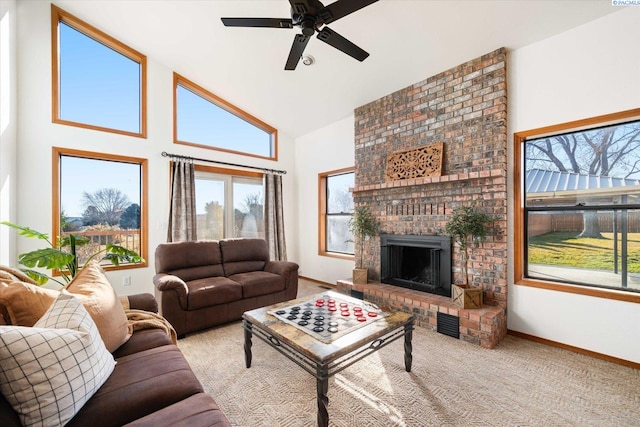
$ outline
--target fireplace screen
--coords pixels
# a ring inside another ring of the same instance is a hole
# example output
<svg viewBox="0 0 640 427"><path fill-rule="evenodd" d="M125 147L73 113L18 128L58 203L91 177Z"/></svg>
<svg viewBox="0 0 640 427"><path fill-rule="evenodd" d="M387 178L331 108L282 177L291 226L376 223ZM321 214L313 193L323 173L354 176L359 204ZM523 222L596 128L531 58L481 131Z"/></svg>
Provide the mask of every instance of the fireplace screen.
<svg viewBox="0 0 640 427"><path fill-rule="evenodd" d="M451 246L449 236L383 235L381 237L381 281L385 283L435 294L451 297Z"/></svg>

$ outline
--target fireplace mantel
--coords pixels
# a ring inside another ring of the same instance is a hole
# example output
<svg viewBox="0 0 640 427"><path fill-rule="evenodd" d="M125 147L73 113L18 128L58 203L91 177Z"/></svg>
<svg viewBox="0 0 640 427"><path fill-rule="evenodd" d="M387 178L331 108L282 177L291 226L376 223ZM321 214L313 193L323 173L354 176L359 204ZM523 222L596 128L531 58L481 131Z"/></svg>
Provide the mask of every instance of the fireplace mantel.
<svg viewBox="0 0 640 427"><path fill-rule="evenodd" d="M493 169L484 171L445 175L437 177L428 177L380 183L371 185L357 186L352 189L353 193L359 193L389 189L422 185L438 184L448 182L464 181L481 178L496 177L501 177L506 178L508 172L504 169Z"/></svg>

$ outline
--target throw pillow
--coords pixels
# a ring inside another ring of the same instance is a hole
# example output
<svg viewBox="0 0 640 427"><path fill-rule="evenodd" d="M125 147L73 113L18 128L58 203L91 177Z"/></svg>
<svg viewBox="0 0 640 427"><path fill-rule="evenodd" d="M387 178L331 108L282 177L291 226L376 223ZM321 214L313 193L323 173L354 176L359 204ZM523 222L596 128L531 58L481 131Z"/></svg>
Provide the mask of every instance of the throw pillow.
<svg viewBox="0 0 640 427"><path fill-rule="evenodd" d="M0 283L0 305L4 305L9 315L10 324L17 326L33 326L43 315L59 295L58 291L42 287L29 283L16 280L9 283Z"/></svg>
<svg viewBox="0 0 640 427"><path fill-rule="evenodd" d="M96 261L92 261L87 264L81 270L65 288L69 292L77 297L83 304L93 319L108 350L113 352L130 338L127 315L115 291L108 280L101 266Z"/></svg>
<svg viewBox="0 0 640 427"><path fill-rule="evenodd" d="M0 391L18 414L23 425L50 426L62 426L72 418L109 377L115 366L115 361L104 345L94 322L78 299L63 291L44 315L33 327L9 326L0 326Z"/></svg>

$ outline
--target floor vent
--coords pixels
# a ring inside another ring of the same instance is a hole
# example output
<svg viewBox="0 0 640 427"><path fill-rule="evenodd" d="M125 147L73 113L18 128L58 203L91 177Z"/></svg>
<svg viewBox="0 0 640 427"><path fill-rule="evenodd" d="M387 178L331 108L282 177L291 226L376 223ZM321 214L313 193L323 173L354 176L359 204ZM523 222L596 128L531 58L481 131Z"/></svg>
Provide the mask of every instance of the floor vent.
<svg viewBox="0 0 640 427"><path fill-rule="evenodd" d="M353 297L362 300L364 299L364 292L361 291L351 290L351 297Z"/></svg>
<svg viewBox="0 0 640 427"><path fill-rule="evenodd" d="M437 312L437 332L449 336L459 339L459 317L440 312Z"/></svg>

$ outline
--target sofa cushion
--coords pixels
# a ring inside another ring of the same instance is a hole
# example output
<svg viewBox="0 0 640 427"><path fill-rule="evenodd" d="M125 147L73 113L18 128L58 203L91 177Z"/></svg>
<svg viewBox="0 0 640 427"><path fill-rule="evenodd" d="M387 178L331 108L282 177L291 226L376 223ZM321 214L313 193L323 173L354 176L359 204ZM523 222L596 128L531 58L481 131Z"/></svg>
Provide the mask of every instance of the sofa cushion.
<svg viewBox="0 0 640 427"><path fill-rule="evenodd" d="M112 353L116 359L135 353L146 350L167 345L173 344L171 337L163 329L155 328L136 330L129 340Z"/></svg>
<svg viewBox="0 0 640 427"><path fill-rule="evenodd" d="M163 273L176 275L186 281L215 276L224 276L220 247L218 241L188 241L186 242L173 242L158 245L155 252L155 263L156 273Z"/></svg>
<svg viewBox="0 0 640 427"><path fill-rule="evenodd" d="M242 299L243 295L242 286L236 282L225 277L210 277L186 282L189 289L188 298L188 310L194 310L215 305L227 303Z"/></svg>
<svg viewBox="0 0 640 427"><path fill-rule="evenodd" d="M119 358L112 374L104 384L67 425L67 427L80 426L100 427L105 426L121 426L131 422L203 391L200 384L180 350L175 345L165 345Z"/></svg>
<svg viewBox="0 0 640 427"><path fill-rule="evenodd" d="M224 427L231 426L227 418L220 409L214 400L208 395L204 393L199 393L179 402L148 415L125 426L126 427L140 427L144 426L153 427L169 427L178 426L201 427Z"/></svg>
<svg viewBox="0 0 640 427"><path fill-rule="evenodd" d="M96 326L87 311L77 299L63 291L43 316L33 327L11 326L0 327L0 390L19 415L23 425L36 425L59 426L65 425L103 384L114 369L115 361L103 344Z"/></svg>
<svg viewBox="0 0 640 427"><path fill-rule="evenodd" d="M285 279L279 275L263 271L255 271L246 273L234 274L228 278L242 285L242 294L244 298L248 298L275 293L285 289Z"/></svg>
<svg viewBox="0 0 640 427"><path fill-rule="evenodd" d="M115 291L105 275L104 270L96 261L91 261L80 270L71 282L66 285L65 289L69 292L78 297L93 319L108 350L112 352L129 339L131 335L129 332L127 315Z"/></svg>
<svg viewBox="0 0 640 427"><path fill-rule="evenodd" d="M220 241L220 247L224 268L224 273L227 277L241 273L263 270L265 265L269 260L269 253L266 241L262 239L230 239Z"/></svg>

